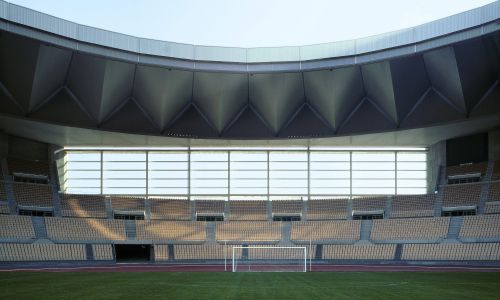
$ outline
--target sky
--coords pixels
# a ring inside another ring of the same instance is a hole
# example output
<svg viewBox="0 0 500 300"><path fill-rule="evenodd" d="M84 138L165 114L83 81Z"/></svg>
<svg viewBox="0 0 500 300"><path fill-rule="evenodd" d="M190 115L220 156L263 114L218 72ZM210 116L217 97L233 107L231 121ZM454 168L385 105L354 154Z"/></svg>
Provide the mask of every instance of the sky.
<svg viewBox="0 0 500 300"><path fill-rule="evenodd" d="M6 0L11 3L17 4L78 23L140 37L190 44L237 47L268 47L305 45L353 39L392 31L414 26L488 4L494 0L310 0L147 0Z"/></svg>

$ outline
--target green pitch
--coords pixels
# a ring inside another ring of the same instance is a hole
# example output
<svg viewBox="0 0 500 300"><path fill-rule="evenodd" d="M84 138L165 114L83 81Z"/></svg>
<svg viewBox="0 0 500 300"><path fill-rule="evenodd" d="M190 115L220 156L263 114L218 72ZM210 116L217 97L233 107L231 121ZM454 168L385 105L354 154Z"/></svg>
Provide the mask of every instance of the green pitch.
<svg viewBox="0 0 500 300"><path fill-rule="evenodd" d="M155 273L0 273L0 299L166 299L413 299L500 299L500 273L418 273L402 272L380 273L364 272L332 273Z"/></svg>

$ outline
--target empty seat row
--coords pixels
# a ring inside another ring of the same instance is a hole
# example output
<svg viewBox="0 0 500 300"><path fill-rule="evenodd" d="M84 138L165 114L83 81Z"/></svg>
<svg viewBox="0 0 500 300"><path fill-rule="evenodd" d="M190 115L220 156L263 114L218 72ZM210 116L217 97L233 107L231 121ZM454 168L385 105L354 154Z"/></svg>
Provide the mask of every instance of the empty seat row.
<svg viewBox="0 0 500 300"><path fill-rule="evenodd" d="M244 242L269 242L276 243L281 240L281 222L270 222L264 221L260 222L256 221L233 221L231 222L220 222L216 223L216 238L218 242L223 243L225 240L232 243L237 242L239 243Z"/></svg>
<svg viewBox="0 0 500 300"><path fill-rule="evenodd" d="M88 219L78 218L45 218L45 221L48 238L55 240L102 240L106 241L117 240L126 240L125 225L122 220L94 219L86 218Z"/></svg>
<svg viewBox="0 0 500 300"><path fill-rule="evenodd" d="M361 221L357 220L349 220L345 221L316 221L294 222L292 223L291 234L291 240L296 243L301 244L308 244L310 241L316 243L320 242L347 241L355 241L360 239L360 235Z"/></svg>
<svg viewBox="0 0 500 300"><path fill-rule="evenodd" d="M148 221L143 220L141 221L136 221L136 235L138 240L163 240L161 241L170 240L195 241L206 241L206 226L205 222L177 221L158 221L154 220Z"/></svg>
<svg viewBox="0 0 500 300"><path fill-rule="evenodd" d="M93 244L92 246L93 256L94 260L114 260L113 247L111 244Z"/></svg>
<svg viewBox="0 0 500 300"><path fill-rule="evenodd" d="M105 218L107 217L106 208L106 200L104 196L100 195L81 195L65 194L61 194L61 215L64 217L78 217Z"/></svg>
<svg viewBox="0 0 500 300"><path fill-rule="evenodd" d="M422 218L400 219L373 220L371 232L371 240L436 240L444 238L447 236L450 218L444 217L438 218Z"/></svg>
<svg viewBox="0 0 500 300"><path fill-rule="evenodd" d="M0 261L10 262L31 261L81 261L86 260L86 256L85 245L81 244L30 244L8 243L0 243Z"/></svg>
<svg viewBox="0 0 500 300"><path fill-rule="evenodd" d="M409 244L403 245L402 255L402 259L407 260L454 260L459 261L478 260L476 261L487 260L489 261L494 260L500 260L500 243L468 243L466 244Z"/></svg>
<svg viewBox="0 0 500 300"><path fill-rule="evenodd" d="M32 239L36 238L35 232L32 225L32 221L31 217L27 216L7 215L0 215L0 238L23 239Z"/></svg>
<svg viewBox="0 0 500 300"><path fill-rule="evenodd" d="M464 216L459 236L462 238L500 238L500 215L486 215L482 216Z"/></svg>
<svg viewBox="0 0 500 300"><path fill-rule="evenodd" d="M323 259L332 260L390 260L394 259L396 250L396 244L377 244L375 245L324 245L322 254Z"/></svg>

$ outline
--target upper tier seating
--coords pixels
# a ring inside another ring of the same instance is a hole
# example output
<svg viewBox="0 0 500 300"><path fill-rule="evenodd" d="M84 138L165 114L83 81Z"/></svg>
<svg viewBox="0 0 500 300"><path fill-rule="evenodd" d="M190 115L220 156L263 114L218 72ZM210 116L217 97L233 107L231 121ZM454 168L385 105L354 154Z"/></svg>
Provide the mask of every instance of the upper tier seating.
<svg viewBox="0 0 500 300"><path fill-rule="evenodd" d="M486 203L485 204L485 214L500 214L500 202L488 202Z"/></svg>
<svg viewBox="0 0 500 300"><path fill-rule="evenodd" d="M155 198L150 198L151 215L151 219L176 220L191 220L190 200L169 199Z"/></svg>
<svg viewBox="0 0 500 300"><path fill-rule="evenodd" d="M393 197L392 206L391 218L423 217L432 217L434 214L434 208L436 197L434 194L427 194L423 195L413 195L395 196Z"/></svg>
<svg viewBox="0 0 500 300"><path fill-rule="evenodd" d="M449 176L463 175L479 173L483 176L486 173L488 165L488 162L482 162L478 163L474 163L451 166L446 167L446 175Z"/></svg>
<svg viewBox="0 0 500 300"><path fill-rule="evenodd" d="M85 218L45 218L45 221L48 238L55 240L103 240L107 241L116 240L126 240L125 227L123 220L94 219Z"/></svg>
<svg viewBox="0 0 500 300"><path fill-rule="evenodd" d="M17 204L23 206L51 207L53 207L52 186L43 184L28 183L12 182L13 187L15 199Z"/></svg>
<svg viewBox="0 0 500 300"><path fill-rule="evenodd" d="M422 240L436 240L444 238L447 236L450 218L444 217L439 218L422 218L400 219L373 220L371 232L371 239L374 240Z"/></svg>
<svg viewBox="0 0 500 300"><path fill-rule="evenodd" d="M353 211L376 211L385 210L385 206L387 199L387 197L359 197L357 198L353 198L352 203L353 208L352 206Z"/></svg>
<svg viewBox="0 0 500 300"><path fill-rule="evenodd" d="M235 200L236 201L229 201L230 213L230 220L267 220L267 201L253 201L243 200L239 201Z"/></svg>
<svg viewBox="0 0 500 300"><path fill-rule="evenodd" d="M303 206L303 202L300 200L274 200L276 201L272 201L272 213L275 214L301 214L302 212Z"/></svg>
<svg viewBox="0 0 500 300"><path fill-rule="evenodd" d="M211 200L198 200L195 202L196 212L198 214L223 214L224 212L225 201Z"/></svg>
<svg viewBox="0 0 500 300"><path fill-rule="evenodd" d="M387 244L383 245L379 244L380 245L324 245L322 255L323 253L323 259L344 260L390 260L394 259L396 248L396 244Z"/></svg>
<svg viewBox="0 0 500 300"><path fill-rule="evenodd" d="M500 260L500 243L467 243L465 244L407 244L403 245L402 259L407 260L455 260L459 261L472 260L478 261L483 260L497 261Z"/></svg>
<svg viewBox="0 0 500 300"><path fill-rule="evenodd" d="M206 241L206 226L205 222L187 221L168 221L150 220L152 221L144 220L138 221L136 223L136 232L138 240L170 241Z"/></svg>
<svg viewBox="0 0 500 300"><path fill-rule="evenodd" d="M360 233L361 221L357 220L349 220L347 221L316 221L292 222L291 235L291 240L296 243L303 243L307 244L310 240L314 243L319 243L337 241L355 241L360 239Z"/></svg>
<svg viewBox="0 0 500 300"><path fill-rule="evenodd" d="M145 199L143 198L134 197L112 196L111 199L112 209L115 211L144 211L144 207L145 207L144 203Z"/></svg>
<svg viewBox="0 0 500 300"><path fill-rule="evenodd" d="M239 242L237 243L250 242L277 242L281 240L281 222L270 222L264 221L258 222L242 221L240 222L218 222L216 225L216 238L218 242L228 241L230 243Z"/></svg>
<svg viewBox="0 0 500 300"><path fill-rule="evenodd" d="M460 238L500 238L500 215L481 215L479 216L464 216L463 221L460 232Z"/></svg>
<svg viewBox="0 0 500 300"><path fill-rule="evenodd" d="M481 192L481 183L467 183L463 184L460 184L443 186L443 207L448 207L471 206L477 206L479 203Z"/></svg>
<svg viewBox="0 0 500 300"><path fill-rule="evenodd" d="M8 158L8 169L10 174L19 173L31 175L40 175L49 177L50 172L49 170L49 166L48 162L44 161L34 161L12 158Z"/></svg>
<svg viewBox="0 0 500 300"><path fill-rule="evenodd" d="M61 208L61 215L64 217L80 217L103 218L107 218L106 208L105 197L101 195L90 195L68 194L60 194Z"/></svg>
<svg viewBox="0 0 500 300"><path fill-rule="evenodd" d="M10 262L29 261L82 261L86 260L86 256L85 245L81 244L29 244L5 243L0 245L0 261Z"/></svg>
<svg viewBox="0 0 500 300"><path fill-rule="evenodd" d="M342 199L330 199L310 200L308 201L307 218L309 220L323 220L342 219L346 219L347 217L348 198L344 198Z"/></svg>
<svg viewBox="0 0 500 300"><path fill-rule="evenodd" d="M0 238L30 239L36 238L32 223L31 217L27 216L7 215L0 215Z"/></svg>

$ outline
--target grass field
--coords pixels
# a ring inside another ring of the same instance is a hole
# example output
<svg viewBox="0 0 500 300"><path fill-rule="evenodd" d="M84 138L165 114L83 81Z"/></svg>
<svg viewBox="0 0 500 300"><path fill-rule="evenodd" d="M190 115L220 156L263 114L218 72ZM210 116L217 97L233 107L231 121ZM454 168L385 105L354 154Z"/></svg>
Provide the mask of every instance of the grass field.
<svg viewBox="0 0 500 300"><path fill-rule="evenodd" d="M0 273L0 299L10 300L15 299L414 299L500 299L500 273L452 272L448 273L390 272L378 273L374 272L304 273L173 273L141 272L99 273L84 272L64 273L46 273L25 272L21 273Z"/></svg>

